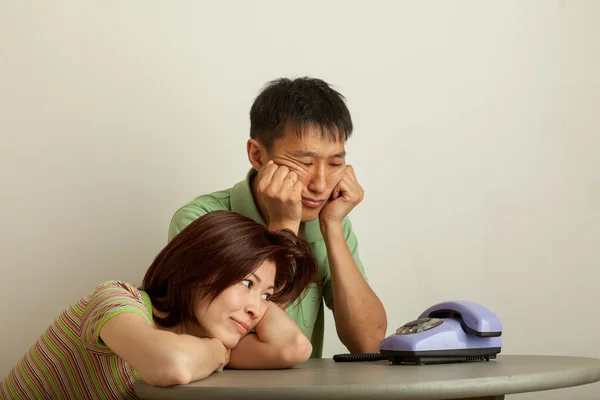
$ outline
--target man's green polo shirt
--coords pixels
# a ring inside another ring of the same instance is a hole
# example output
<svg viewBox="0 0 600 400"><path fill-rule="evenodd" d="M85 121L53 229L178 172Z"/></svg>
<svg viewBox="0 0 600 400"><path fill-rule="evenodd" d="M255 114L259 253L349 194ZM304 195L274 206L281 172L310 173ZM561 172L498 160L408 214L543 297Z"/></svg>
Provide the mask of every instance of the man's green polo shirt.
<svg viewBox="0 0 600 400"><path fill-rule="evenodd" d="M311 341L313 348L312 358L320 358L322 354L324 329L324 321L323 298L328 308L333 297L333 290L326 247L321 233L318 219L300 224L298 235L309 243L314 256L318 263L318 275L316 283L311 284L306 295L300 300L292 304L287 308L286 312L298 325ZM256 172L251 169L245 179L229 189L199 196L178 210L173 217L169 229L169 241L194 220L209 212L217 210L228 210L240 213L264 225L265 224L258 211L251 191L250 180ZM359 258L357 238L352 230L350 220L346 217L342 223L343 230L348 246L361 273L366 280L363 266Z"/></svg>

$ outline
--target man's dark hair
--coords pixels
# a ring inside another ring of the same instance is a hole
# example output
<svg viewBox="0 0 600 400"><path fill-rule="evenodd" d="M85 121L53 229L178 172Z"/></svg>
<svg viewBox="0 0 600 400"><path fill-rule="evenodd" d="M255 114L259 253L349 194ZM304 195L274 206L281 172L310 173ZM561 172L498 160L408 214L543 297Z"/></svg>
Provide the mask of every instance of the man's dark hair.
<svg viewBox="0 0 600 400"><path fill-rule="evenodd" d="M345 142L352 134L353 126L350 113L345 103L345 98L324 81L319 79L304 77L292 80L284 78L269 82L255 100L250 111L250 137L259 141L270 151L275 140L283 136L287 127L291 128L299 138L303 133L305 128L312 127L319 129L323 138L327 134L332 141L342 140Z"/></svg>

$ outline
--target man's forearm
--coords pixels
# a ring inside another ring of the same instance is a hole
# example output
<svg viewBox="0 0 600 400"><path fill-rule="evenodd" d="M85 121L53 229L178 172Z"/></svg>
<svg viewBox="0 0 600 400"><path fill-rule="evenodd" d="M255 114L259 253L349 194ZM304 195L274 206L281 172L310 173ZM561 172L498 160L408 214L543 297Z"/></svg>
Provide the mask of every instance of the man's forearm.
<svg viewBox="0 0 600 400"><path fill-rule="evenodd" d="M333 309L337 332L340 339L350 352L356 353L379 352L379 343L383 340L387 327L387 321L384 308L380 300L362 276L346 242L341 224L323 228L324 237L327 249L333 288Z"/></svg>

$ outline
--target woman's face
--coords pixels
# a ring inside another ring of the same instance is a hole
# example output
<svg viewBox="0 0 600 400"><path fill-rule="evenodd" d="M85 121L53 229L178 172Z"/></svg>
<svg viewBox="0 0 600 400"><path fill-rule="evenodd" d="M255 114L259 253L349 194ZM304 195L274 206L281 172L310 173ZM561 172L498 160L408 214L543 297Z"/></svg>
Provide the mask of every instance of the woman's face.
<svg viewBox="0 0 600 400"><path fill-rule="evenodd" d="M195 315L202 329L202 335L220 340L224 346L230 349L234 348L242 337L254 329L265 313L269 304L268 298L273 294L276 271L276 264L272 261L268 260L263 262L257 270L243 280L226 289L221 293L209 304L200 304L196 307Z"/></svg>

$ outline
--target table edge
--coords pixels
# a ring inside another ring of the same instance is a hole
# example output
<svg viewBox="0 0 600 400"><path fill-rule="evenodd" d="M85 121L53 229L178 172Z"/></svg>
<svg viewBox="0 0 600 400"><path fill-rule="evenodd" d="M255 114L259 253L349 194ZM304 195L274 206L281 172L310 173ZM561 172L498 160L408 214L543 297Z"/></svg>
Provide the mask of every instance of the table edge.
<svg viewBox="0 0 600 400"><path fill-rule="evenodd" d="M393 385L372 385L367 384L326 386L298 387L247 387L243 388L235 387L190 387L185 385L169 387L154 387L140 379L135 384L135 392L141 399L163 398L167 394L176 398L182 395L193 393L203 397L214 395L224 398L233 397L243 391L245 396L268 399L281 397L281 391L285 390L286 399L304 398L311 396L327 394L328 398L337 398L372 399L374 395L379 399L396 398L399 394L416 399L437 398L441 395L452 398L495 396L552 390L585 385L600 382L600 368L595 371L590 370L580 376L577 370L567 376L562 372L543 375L545 380L532 382L527 379L527 375L516 377L501 377L490 382L489 378L476 378L468 380L468 386L463 382L451 381L446 386L438 381L424 383L406 384L401 388Z"/></svg>
<svg viewBox="0 0 600 400"><path fill-rule="evenodd" d="M183 385L168 387L155 387L140 379L135 382L134 389L137 395L143 399L173 399L186 395L190 398L197 396L207 397L212 395L218 398L231 398L239 395L242 389L245 397L266 399L280 398L284 390L286 399L292 400L325 395L331 399L344 399L350 397L354 399L371 399L375 396L382 400L401 397L416 399L460 398L494 396L553 390L590 384L600 382L600 359L588 357L564 356L570 358L575 358L594 361L596 365L590 365L564 370L543 373L541 379L538 372L512 376L499 376L490 381L490 377L472 378L458 380L405 383L400 387L388 384L369 384L313 386L255 387L212 387L208 386L194 387Z"/></svg>

